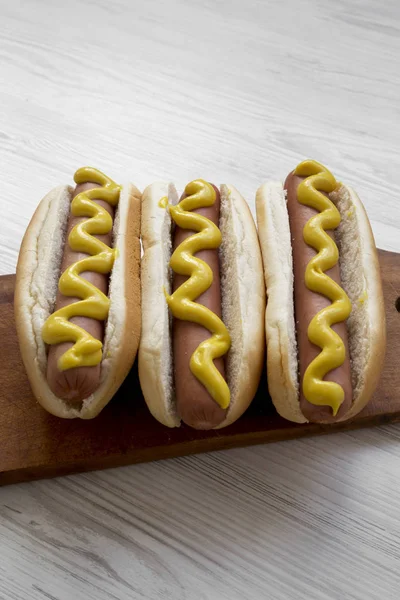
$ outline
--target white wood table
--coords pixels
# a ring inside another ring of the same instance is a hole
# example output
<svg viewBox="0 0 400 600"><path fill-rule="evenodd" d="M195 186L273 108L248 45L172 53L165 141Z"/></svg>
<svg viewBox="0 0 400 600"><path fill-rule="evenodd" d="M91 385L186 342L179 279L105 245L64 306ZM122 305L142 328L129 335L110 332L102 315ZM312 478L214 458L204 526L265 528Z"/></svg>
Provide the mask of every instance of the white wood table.
<svg viewBox="0 0 400 600"><path fill-rule="evenodd" d="M75 169L87 163L104 170L118 181L132 179L140 188L157 179L173 179L181 186L199 175L215 183L230 182L238 187L254 208L255 189L266 178L283 178L302 159L309 156L327 164L339 178L355 186L367 207L379 247L400 252L400 5L398 0L348 0L214 1L108 0L0 1L0 167L1 171L0 274L14 272L21 237L39 200L51 187L70 180ZM223 452L9 487L0 490L0 599L146 599L397 600L400 596L400 427L394 426Z"/></svg>

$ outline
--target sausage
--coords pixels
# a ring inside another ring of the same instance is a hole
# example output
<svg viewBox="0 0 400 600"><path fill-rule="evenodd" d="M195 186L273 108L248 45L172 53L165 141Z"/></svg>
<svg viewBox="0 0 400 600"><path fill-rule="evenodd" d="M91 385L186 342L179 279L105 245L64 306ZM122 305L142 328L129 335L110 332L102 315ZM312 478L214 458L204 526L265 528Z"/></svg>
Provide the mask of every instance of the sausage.
<svg viewBox="0 0 400 600"><path fill-rule="evenodd" d="M58 358L73 346L73 342L51 345L48 352L47 375L47 381L50 388L56 396L65 400L78 408L84 399L89 397L99 387L101 364L90 367L77 367L61 371L57 367ZM104 332L104 322L85 317L72 317L71 322L84 329L98 340L103 340ZM104 294L108 295L108 275L89 271L80 273L82 277L100 289ZM87 254L72 251L66 240L61 268L61 274L72 264L88 256ZM65 296L58 292L56 300L55 311L81 299ZM88 182L76 186L72 196L71 200L80 193L100 186L96 183ZM70 214L67 230L67 238L75 225L87 219L86 217L76 217ZM94 236L109 246L112 244L112 232L107 234ZM100 200L93 200L99 205L105 208L112 217L114 217L114 208L104 201Z"/></svg>
<svg viewBox="0 0 400 600"><path fill-rule="evenodd" d="M210 331L195 323L174 318L173 325L173 339L174 373L177 408L178 414L184 423L194 428L206 430L217 426L225 419L227 410L220 407L214 400L203 385L192 373L190 369L190 360L191 356L201 342L211 337ZM215 313L221 318L221 300L219 259L218 250L207 250L197 252L196 256L204 261L211 267L213 274L213 280L210 288L198 297L196 301L205 306ZM219 227L220 201L220 195L218 189L213 185L216 195L216 199L213 206L201 208L194 211L206 217ZM174 251L188 236L193 235L192 231L181 229L176 225L173 242ZM182 275L174 274L173 281L173 292L188 278ZM220 357L213 362L222 375L225 376L224 358ZM185 197L183 193L181 200Z"/></svg>
<svg viewBox="0 0 400 600"><path fill-rule="evenodd" d="M306 368L321 351L319 347L309 341L307 331L310 322L317 312L330 305L331 301L327 297L309 290L305 283L305 270L309 260L317 254L316 250L305 243L303 235L303 229L308 220L318 212L311 207L300 204L297 198L297 189L303 178L290 173L287 178L284 186L287 191L287 201L293 253L294 281L294 298L300 377L302 383ZM341 385L344 391L344 400L336 416L333 417L331 406L324 406L314 405L307 401L303 394L301 383L300 388L300 408L306 418L310 421L334 422L347 413L351 406L352 400L351 368L349 357L348 337L346 322L340 322L332 326L333 330L340 335L344 343L346 352L345 362L339 367L331 371L326 375L325 380L335 382ZM325 273L341 286L339 263ZM331 238L335 239L334 231L327 231Z"/></svg>

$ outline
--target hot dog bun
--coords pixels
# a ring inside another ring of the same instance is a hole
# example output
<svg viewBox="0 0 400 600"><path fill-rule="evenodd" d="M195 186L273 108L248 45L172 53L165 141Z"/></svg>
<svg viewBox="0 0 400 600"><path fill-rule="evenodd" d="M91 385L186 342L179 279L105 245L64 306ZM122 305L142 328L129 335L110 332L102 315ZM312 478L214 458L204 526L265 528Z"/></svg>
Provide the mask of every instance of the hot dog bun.
<svg viewBox="0 0 400 600"><path fill-rule="evenodd" d="M342 286L351 301L352 311L347 321L353 393L351 408L337 421L348 420L360 412L367 404L376 388L383 365L386 342L386 329L384 305L378 259L374 238L366 212L357 194L350 188L342 184L328 196L339 210L342 220L336 232ZM259 235L263 258L265 281L268 299L265 320L267 343L267 368L269 392L279 414L286 419L299 423L308 421L300 410L296 329L293 300L294 288L292 246L285 192L280 182L269 182L259 188L256 195L256 207Z"/></svg>
<svg viewBox="0 0 400 600"><path fill-rule="evenodd" d="M221 203L219 227L222 235L222 243L219 249L222 303L222 320L228 329L231 337L231 347L227 357L225 370L231 397L230 404L224 421L216 427L225 427L238 419L249 405L255 394L259 381L263 364L265 343L264 325L265 297L261 255L255 224L248 205L233 186L221 185ZM180 421L176 410L174 386L171 320L165 295L171 293L171 272L169 266L172 249L172 218L160 199L167 198L170 205L178 204L178 195L173 185L161 182L150 185L143 193L142 206L142 240L144 252L141 271L142 287L142 335L139 350L139 376L144 397L151 412L158 421L169 427L180 426Z"/></svg>
<svg viewBox="0 0 400 600"><path fill-rule="evenodd" d="M33 392L39 403L49 412L58 417L90 419L96 416L104 407L115 393L127 375L133 363L139 342L141 321L140 312L140 224L141 194L135 186L129 184L122 187L113 225L113 247L119 248L112 271L109 284L110 309L105 329L100 385L94 394L84 400L80 408L73 407L52 393L46 379L47 353L42 336L43 324L53 311L56 297L73 189L69 186L61 186L54 189L41 201L26 231L20 251L16 276L15 301L15 314L17 330L22 357Z"/></svg>

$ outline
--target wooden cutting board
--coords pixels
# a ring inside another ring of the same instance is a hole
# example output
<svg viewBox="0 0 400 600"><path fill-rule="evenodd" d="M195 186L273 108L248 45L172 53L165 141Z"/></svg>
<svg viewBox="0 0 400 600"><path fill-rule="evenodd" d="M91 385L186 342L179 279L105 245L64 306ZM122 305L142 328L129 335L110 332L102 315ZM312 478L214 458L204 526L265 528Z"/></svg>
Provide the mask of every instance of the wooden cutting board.
<svg viewBox="0 0 400 600"><path fill-rule="evenodd" d="M1 346L0 381L0 485L71 473L118 466L209 451L290 439L307 435L325 433L392 422L400 420L400 313L400 254L379 251L383 280L387 316L388 338L386 363L379 387L368 407L351 422L326 426L312 424L298 425L285 421L276 414L268 394L264 376L252 405L239 421L222 431L197 432L185 426L173 429L166 428L153 419L147 409L140 390L136 368L130 374L112 401L97 418L91 421L63 420L49 415L35 402L21 361L15 330L13 310L14 275L0 277L0 342Z"/></svg>

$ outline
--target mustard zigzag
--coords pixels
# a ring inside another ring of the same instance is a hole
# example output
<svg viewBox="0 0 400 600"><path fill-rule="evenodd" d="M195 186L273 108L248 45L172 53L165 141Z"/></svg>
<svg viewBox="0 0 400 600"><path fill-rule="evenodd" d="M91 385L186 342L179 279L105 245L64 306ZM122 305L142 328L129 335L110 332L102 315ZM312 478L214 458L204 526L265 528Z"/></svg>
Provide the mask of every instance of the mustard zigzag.
<svg viewBox="0 0 400 600"><path fill-rule="evenodd" d="M73 251L91 255L70 265L59 278L59 290L63 295L82 299L58 310L48 317L42 329L42 337L46 344L57 344L71 341L75 344L58 359L58 369L63 370L80 366L95 366L102 361L102 343L82 328L70 322L70 318L78 316L106 320L109 310L109 299L97 287L80 277L80 273L90 271L105 274L111 273L116 255L116 249L111 248L93 236L107 234L112 230L113 219L103 207L96 204L93 200L102 200L115 207L118 203L121 187L98 170L85 166L75 173L74 179L77 184L93 182L103 186L79 193L71 202L71 214L77 217L89 217L78 224L71 230L67 241Z"/></svg>
<svg viewBox="0 0 400 600"><path fill-rule="evenodd" d="M178 205L169 207L172 218L178 226L184 229L198 232L184 240L175 250L170 261L170 265L174 272L189 277L172 295L166 295L168 305L174 317L182 320L189 321L202 325L212 333L211 337L201 343L191 356L190 363L190 369L195 376L206 388L214 400L224 409L229 406L230 396L228 385L216 367L213 361L227 353L230 346L230 334L222 321L215 313L194 301L211 286L213 279L212 269L205 262L194 255L201 250L208 249L217 249L221 243L221 233L218 227L210 220L200 214L191 212L196 209L213 205L216 198L215 191L209 183L200 179L188 184L185 189L187 197L180 201Z"/></svg>
<svg viewBox="0 0 400 600"><path fill-rule="evenodd" d="M305 242L319 252L310 260L306 268L305 279L306 286L314 292L322 294L331 300L332 304L318 312L311 321L308 328L308 337L311 342L321 348L321 352L309 365L304 375L303 384L303 392L306 399L314 405L330 405L335 416L344 400L344 390L338 383L323 380L327 373L343 364L345 357L345 347L341 337L330 327L336 323L345 321L351 313L351 303L345 291L324 272L337 264L339 257L337 245L325 231L337 228L341 220L340 214L334 203L321 192L331 193L337 186L335 178L324 166L314 161L304 161L298 165L294 172L297 175L307 177L300 184L297 191L298 201L315 209L319 212L306 223L303 232Z"/></svg>

